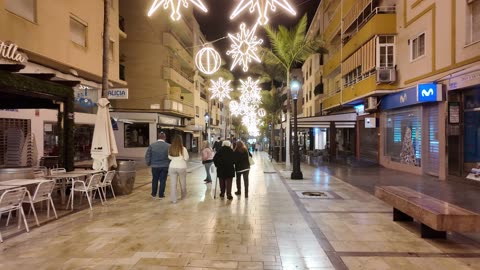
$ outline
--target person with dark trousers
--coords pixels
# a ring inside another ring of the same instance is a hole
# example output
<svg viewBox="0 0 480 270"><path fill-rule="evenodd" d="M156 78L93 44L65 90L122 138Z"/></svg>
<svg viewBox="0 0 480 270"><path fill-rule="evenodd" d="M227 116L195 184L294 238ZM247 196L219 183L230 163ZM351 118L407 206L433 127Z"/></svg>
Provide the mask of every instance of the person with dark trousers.
<svg viewBox="0 0 480 270"><path fill-rule="evenodd" d="M215 142L214 142L213 146L213 150L216 152L218 152L222 146L221 136L220 138L219 136Z"/></svg>
<svg viewBox="0 0 480 270"><path fill-rule="evenodd" d="M234 193L237 195L241 195L241 179L243 175L245 194L244 192L245 198L248 198L249 176L250 165L249 158L251 155L246 146L242 141L237 141L234 152L234 160L236 175L236 183L237 191Z"/></svg>
<svg viewBox="0 0 480 270"><path fill-rule="evenodd" d="M214 157L214 163L217 168L217 175L219 179L220 185L220 197L224 198L226 192L228 200L232 200L233 198L231 193L232 183L233 177L235 176L234 161L233 159L234 155L233 151L231 147L231 142L227 140L224 140L221 147Z"/></svg>
<svg viewBox="0 0 480 270"><path fill-rule="evenodd" d="M164 198L164 194L170 161L168 155L170 144L165 142L166 136L164 132L160 132L158 141L151 144L146 151L145 158L147 166L151 166L152 174L152 188L151 197L156 198L158 191L158 195L159 199ZM158 188L158 183L160 180L160 186L159 191Z"/></svg>

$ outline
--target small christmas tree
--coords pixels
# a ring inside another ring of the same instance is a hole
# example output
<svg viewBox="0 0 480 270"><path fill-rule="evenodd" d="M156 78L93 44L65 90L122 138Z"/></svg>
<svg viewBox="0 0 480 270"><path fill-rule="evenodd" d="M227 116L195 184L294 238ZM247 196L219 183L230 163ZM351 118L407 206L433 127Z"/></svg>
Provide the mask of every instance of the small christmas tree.
<svg viewBox="0 0 480 270"><path fill-rule="evenodd" d="M400 161L401 163L411 165L415 165L416 163L415 152L412 140L412 137L411 130L408 126L405 131L404 139L403 140L402 145L402 149L400 155L401 160Z"/></svg>

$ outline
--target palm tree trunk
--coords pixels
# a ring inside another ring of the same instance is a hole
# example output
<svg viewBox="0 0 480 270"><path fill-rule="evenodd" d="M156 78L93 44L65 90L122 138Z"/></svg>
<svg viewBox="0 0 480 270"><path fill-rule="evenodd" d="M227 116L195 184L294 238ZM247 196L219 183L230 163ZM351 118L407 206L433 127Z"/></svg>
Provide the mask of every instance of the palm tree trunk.
<svg viewBox="0 0 480 270"><path fill-rule="evenodd" d="M276 115L274 115L273 114L271 124L272 122L271 130L270 145L269 149L270 153L270 156L273 157L275 142L275 138L274 133L276 121Z"/></svg>
<svg viewBox="0 0 480 270"><path fill-rule="evenodd" d="M104 13L103 36L103 46L102 69L102 97L106 98L107 96L108 98L108 81L109 67L109 42L110 44L109 35L109 17L110 1L113 1L111 0L104 0Z"/></svg>
<svg viewBox="0 0 480 270"><path fill-rule="evenodd" d="M291 129L290 131L291 123L291 113L290 115L291 108L291 104L290 83L290 70L287 70L287 105L286 126L286 146L285 144L286 150L286 155L285 160L286 170L290 170L291 168L290 155Z"/></svg>

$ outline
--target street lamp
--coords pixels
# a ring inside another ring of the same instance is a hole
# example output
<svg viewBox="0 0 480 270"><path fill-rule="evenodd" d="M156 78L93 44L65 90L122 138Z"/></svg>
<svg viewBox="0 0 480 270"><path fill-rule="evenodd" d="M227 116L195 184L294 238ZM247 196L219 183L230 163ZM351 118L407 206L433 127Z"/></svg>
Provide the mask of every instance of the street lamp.
<svg viewBox="0 0 480 270"><path fill-rule="evenodd" d="M301 87L301 83L294 76L294 78L290 83L290 90L294 105L294 133L293 166L293 170L291 174L291 179L303 179L303 173L301 172L300 165L299 147L298 142L297 119L297 104L298 94Z"/></svg>
<svg viewBox="0 0 480 270"><path fill-rule="evenodd" d="M207 140L207 141L210 145L210 136L208 128L209 120L209 114L207 111L204 116L205 122L205 133Z"/></svg>

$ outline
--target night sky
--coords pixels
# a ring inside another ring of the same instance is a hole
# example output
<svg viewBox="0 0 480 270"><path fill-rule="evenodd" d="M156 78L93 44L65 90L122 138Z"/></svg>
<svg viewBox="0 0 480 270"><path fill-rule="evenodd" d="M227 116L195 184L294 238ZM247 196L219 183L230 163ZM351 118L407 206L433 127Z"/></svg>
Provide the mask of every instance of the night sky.
<svg viewBox="0 0 480 270"><path fill-rule="evenodd" d="M247 9L232 21L229 18L231 13L240 0L203 0L208 9L208 13L204 13L195 9L195 16L208 42L224 37L229 33L233 34L241 30L239 28L241 21L247 23L247 27L252 26L256 20L257 13L250 14ZM293 16L281 8L277 7L277 11L273 13L269 13L269 24L274 26L283 25L289 27L296 24L303 14L307 13L309 24L314 16L320 0L287 0L297 12L297 16ZM227 38L213 44L229 65L231 57L225 54L230 45L230 40ZM267 38L262 27L257 28L257 37L264 39L264 45ZM235 69L235 74L241 74L241 67L237 66Z"/></svg>

